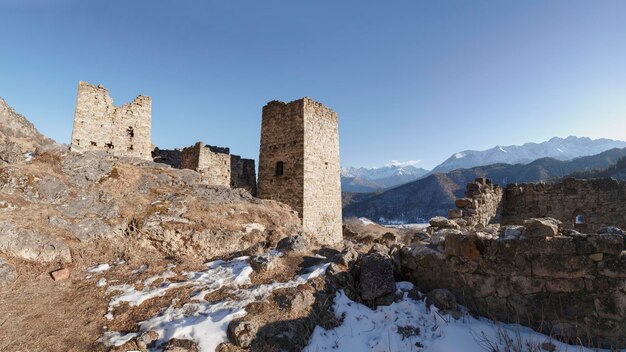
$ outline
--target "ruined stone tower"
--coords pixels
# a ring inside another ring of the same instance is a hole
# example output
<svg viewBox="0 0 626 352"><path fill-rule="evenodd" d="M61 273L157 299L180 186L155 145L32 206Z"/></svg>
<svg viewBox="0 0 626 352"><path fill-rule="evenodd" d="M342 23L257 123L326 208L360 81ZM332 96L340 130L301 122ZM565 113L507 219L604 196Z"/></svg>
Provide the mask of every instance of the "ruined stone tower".
<svg viewBox="0 0 626 352"><path fill-rule="evenodd" d="M338 244L342 239L342 225L338 125L338 118L336 113L322 104L306 98L287 103L272 100L263 109L259 164L258 191L259 198L273 199L288 204L299 213L305 231L315 235L322 244Z"/></svg>
<svg viewBox="0 0 626 352"><path fill-rule="evenodd" d="M113 105L113 100L106 89L100 85L96 86L81 81L79 83L72 135L71 150L79 152L93 150L107 150L118 156L132 156L151 160L152 145L151 140L151 97L140 95L131 102L118 107Z"/></svg>

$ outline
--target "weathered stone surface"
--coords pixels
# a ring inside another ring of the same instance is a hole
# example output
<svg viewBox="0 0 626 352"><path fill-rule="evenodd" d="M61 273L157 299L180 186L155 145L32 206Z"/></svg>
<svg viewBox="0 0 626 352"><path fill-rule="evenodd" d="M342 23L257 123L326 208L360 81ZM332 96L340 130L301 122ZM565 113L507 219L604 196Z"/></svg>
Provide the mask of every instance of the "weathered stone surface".
<svg viewBox="0 0 626 352"><path fill-rule="evenodd" d="M80 152L94 150L106 151L121 156L137 157L150 160L152 151L151 134L151 97L140 95L131 102L119 107L113 106L113 100L106 89L100 85L96 86L83 82L79 82L78 93L72 135L71 149Z"/></svg>
<svg viewBox="0 0 626 352"><path fill-rule="evenodd" d="M203 181L210 185L223 186L235 188L243 188L253 194L256 194L256 174L255 163L253 159L244 159L237 155L230 155L230 148L225 148L207 145L202 142L198 142L194 145L183 149L180 153L181 158L180 163L180 167L184 169L191 169L199 172L202 176Z"/></svg>
<svg viewBox="0 0 626 352"><path fill-rule="evenodd" d="M509 226L505 226L503 231L504 237L502 237L506 240L519 239L522 235L524 230L524 226L515 225L511 225Z"/></svg>
<svg viewBox="0 0 626 352"><path fill-rule="evenodd" d="M37 149L55 143L51 140L38 132L34 125L23 116L14 111L1 97L0 99L0 166L4 163L17 163L25 161L27 153L32 153Z"/></svg>
<svg viewBox="0 0 626 352"><path fill-rule="evenodd" d="M258 328L254 323L244 318L236 319L230 322L227 329L227 333L229 338L231 342L240 347L244 348L248 348L257 334Z"/></svg>
<svg viewBox="0 0 626 352"><path fill-rule="evenodd" d="M613 226L606 226L608 227L603 227L599 229L596 233L598 234L602 234L619 235L624 236L625 234L623 230L617 227Z"/></svg>
<svg viewBox="0 0 626 352"><path fill-rule="evenodd" d="M614 258L608 258L604 261L598 264L598 271L601 275L612 278L626 278L626 251L623 251L618 257Z"/></svg>
<svg viewBox="0 0 626 352"><path fill-rule="evenodd" d="M13 265L1 259L0 260L0 287L9 285L15 281L17 277L17 274Z"/></svg>
<svg viewBox="0 0 626 352"><path fill-rule="evenodd" d="M547 292L555 293L568 292L577 292L585 290L585 286L584 279L579 278L577 279L555 279L546 281L545 287Z"/></svg>
<svg viewBox="0 0 626 352"><path fill-rule="evenodd" d="M584 277L590 273L593 268L595 268L594 263L586 256L559 256L555 255L553 256L542 256L537 258L531 262L533 275L543 277L566 278L579 278Z"/></svg>
<svg viewBox="0 0 626 352"><path fill-rule="evenodd" d="M590 259L596 262L599 262L603 260L603 253L595 253L595 254L588 255Z"/></svg>
<svg viewBox="0 0 626 352"><path fill-rule="evenodd" d="M429 220L429 222L430 226L435 228L448 229L460 229L459 225L452 221L444 217L434 217Z"/></svg>
<svg viewBox="0 0 626 352"><path fill-rule="evenodd" d="M624 248L624 236L620 234L616 233L603 233L596 236L591 236L587 237L587 242L591 245L595 252L616 255L620 254Z"/></svg>
<svg viewBox="0 0 626 352"><path fill-rule="evenodd" d="M359 281L359 290L361 298L367 302L372 302L387 295L392 295L395 291L395 283L393 265L391 258L377 253L362 256L361 261Z"/></svg>
<svg viewBox="0 0 626 352"><path fill-rule="evenodd" d="M449 290L445 289L435 289L427 293L426 298L426 303L429 307L432 304L438 308L442 310L457 310L457 302L454 296Z"/></svg>
<svg viewBox="0 0 626 352"><path fill-rule="evenodd" d="M577 254L578 241L593 243L592 247L598 247L597 243L604 241L614 235L604 234L583 235L567 232L567 236L560 235L548 237L523 238L507 240L470 234L450 234L441 247L445 254L432 247L419 246L400 248L400 272L404 279L411 280L423 292L441 288L449 290L458 301L473 312L503 321L518 322L519 317L524 317L524 324L548 333L558 330L565 336L575 336L583 320L591 336L605 347L626 345L625 311L626 302L626 250L619 255L599 253Z"/></svg>
<svg viewBox="0 0 626 352"><path fill-rule="evenodd" d="M524 228L523 235L528 238L542 238L556 236L558 233L559 225L560 221L550 218L532 218L534 219L524 220Z"/></svg>
<svg viewBox="0 0 626 352"><path fill-rule="evenodd" d="M264 272L268 272L273 270L277 267L278 263L278 256L270 254L264 254L262 255L258 255L250 257L250 264L254 271L261 273Z"/></svg>
<svg viewBox="0 0 626 352"><path fill-rule="evenodd" d="M475 235L466 235L455 233L450 233L446 235L445 240L444 246L445 250L445 254L449 256L455 256L475 261L479 259L481 255L480 251L478 248L478 237Z"/></svg>
<svg viewBox="0 0 626 352"><path fill-rule="evenodd" d="M159 336L157 332L152 330L143 333L136 339L138 347L144 349L148 349L148 346L154 342L158 340Z"/></svg>
<svg viewBox="0 0 626 352"><path fill-rule="evenodd" d="M197 344L193 340L179 339L170 339L166 345L163 350L163 352L198 352L199 350Z"/></svg>
<svg viewBox="0 0 626 352"><path fill-rule="evenodd" d="M450 210L449 217L460 218L465 221L467 225L478 225L483 227L500 220L501 216L503 199L502 198L503 193L501 187L493 184L487 179L479 179L468 184L466 188L465 198L456 199L455 205L460 209Z"/></svg>
<svg viewBox="0 0 626 352"><path fill-rule="evenodd" d="M388 255L390 250L389 247L379 243L374 243L368 252L369 253L378 253L384 255Z"/></svg>
<svg viewBox="0 0 626 352"><path fill-rule="evenodd" d="M112 238L116 233L121 235L122 229L120 228L114 228L98 217L88 217L77 220L73 222L61 217L55 216L51 216L48 220L50 226L70 231L76 238L82 242L86 242L92 240L100 238Z"/></svg>
<svg viewBox="0 0 626 352"><path fill-rule="evenodd" d="M463 214L463 211L460 209L452 209L448 211L448 217L449 219L453 219L462 218Z"/></svg>
<svg viewBox="0 0 626 352"><path fill-rule="evenodd" d="M467 208L471 206L472 204L472 199L468 198L461 198L455 200L455 205L459 208Z"/></svg>
<svg viewBox="0 0 626 352"><path fill-rule="evenodd" d="M71 262L71 253L69 248L66 243L58 239L54 235L40 234L30 230L22 228L18 228L6 221L0 221L0 253L10 256L25 260L39 262Z"/></svg>
<svg viewBox="0 0 626 352"><path fill-rule="evenodd" d="M230 186L231 180L231 160L229 148L223 148L206 145L202 142L197 142L194 146L183 148L181 156L181 168L192 169L199 172L203 175L203 179L210 185L223 186Z"/></svg>
<svg viewBox="0 0 626 352"><path fill-rule="evenodd" d="M511 184L506 187L505 198L502 220L502 224L522 224L525 219L543 217L550 217L563 221L561 227L591 233L607 225L612 225L626 229L626 219L623 215L626 211L626 182L612 179L597 179L583 180L567 179L561 182L553 183L521 184Z"/></svg>
<svg viewBox="0 0 626 352"><path fill-rule="evenodd" d="M358 253L354 248L350 247L344 249L341 253L336 254L332 259L333 262L339 264L343 265L348 266L355 262L356 261L358 257Z"/></svg>
<svg viewBox="0 0 626 352"><path fill-rule="evenodd" d="M514 276L510 278L511 291L520 294L531 294L538 293L543 291L545 286L545 282L543 279L535 278L524 276Z"/></svg>
<svg viewBox="0 0 626 352"><path fill-rule="evenodd" d="M444 243L447 236L454 235L460 236L460 235L464 234L459 230L451 228L445 228L436 231L433 233L430 239L430 243L434 245L438 245Z"/></svg>
<svg viewBox="0 0 626 352"><path fill-rule="evenodd" d="M54 281L59 281L67 279L70 277L70 273L69 269L65 268L63 268L51 272L50 274Z"/></svg>
<svg viewBox="0 0 626 352"><path fill-rule="evenodd" d="M290 205L300 216L304 230L314 235L319 244L336 245L342 241L342 211L340 181L338 118L336 113L322 104L306 98L288 103L273 101L263 107L258 183L258 194L260 198L276 200Z"/></svg>
<svg viewBox="0 0 626 352"><path fill-rule="evenodd" d="M301 235L292 235L294 236L289 236L282 239L278 242L277 249L287 251L302 252L308 250L309 246L309 240L305 236Z"/></svg>

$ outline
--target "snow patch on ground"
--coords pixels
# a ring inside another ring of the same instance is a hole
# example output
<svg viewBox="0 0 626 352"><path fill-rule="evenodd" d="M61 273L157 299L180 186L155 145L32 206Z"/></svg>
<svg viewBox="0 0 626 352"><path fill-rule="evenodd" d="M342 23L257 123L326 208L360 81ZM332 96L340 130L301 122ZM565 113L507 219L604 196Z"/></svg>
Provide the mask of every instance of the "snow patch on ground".
<svg viewBox="0 0 626 352"><path fill-rule="evenodd" d="M431 225L427 223L411 223L413 224L409 224L389 225L385 225L385 227L403 229L423 229Z"/></svg>
<svg viewBox="0 0 626 352"><path fill-rule="evenodd" d="M409 291L414 286L407 282L398 282L397 290L404 295L403 299L388 306L381 306L374 310L349 299L343 292L339 292L335 298L334 307L336 318L343 319L342 326L327 331L320 327L316 327L305 352L320 352L324 351L343 352L368 351L375 352L424 351L433 352L486 352L484 341L490 341L501 344L499 337L505 334L536 347L546 342L554 344L556 351L582 351L589 352L593 350L563 344L528 328L517 325L495 323L486 319L477 319L465 314L458 320L440 312L435 307L427 308L423 300L417 301L407 297ZM521 348L523 351L536 349ZM501 345L500 350L504 350Z"/></svg>
<svg viewBox="0 0 626 352"><path fill-rule="evenodd" d="M111 267L112 266L107 263L105 263L90 267L87 270L88 273L101 273L110 269Z"/></svg>
<svg viewBox="0 0 626 352"><path fill-rule="evenodd" d="M309 268L305 273L298 276L289 282L250 286L250 275L253 270L249 263L249 257L240 257L229 261L218 260L206 264L207 269L202 271L181 273L188 278L182 281L170 282L168 279L176 275L170 266L163 274L144 280L144 289L138 290L130 285L109 286L108 293L119 293L110 300L107 318L113 319L113 310L124 301L132 306L137 306L151 298L164 295L168 290L185 286L195 286L191 296L191 301L178 308L172 305L158 315L139 323L139 332L127 333L108 331L100 340L109 346L120 346L142 333L152 330L159 334L158 344L162 344L173 338L194 340L201 351L214 351L219 344L228 341L226 333L229 322L246 314L244 307L250 303L267 299L275 289L295 287L325 273L328 264L323 264ZM224 287L231 290L228 298L218 302L209 302L204 299L205 296ZM157 282L161 283L153 286Z"/></svg>
<svg viewBox="0 0 626 352"><path fill-rule="evenodd" d="M376 223L367 218L363 217L359 217L358 219L362 224L367 225L375 225Z"/></svg>

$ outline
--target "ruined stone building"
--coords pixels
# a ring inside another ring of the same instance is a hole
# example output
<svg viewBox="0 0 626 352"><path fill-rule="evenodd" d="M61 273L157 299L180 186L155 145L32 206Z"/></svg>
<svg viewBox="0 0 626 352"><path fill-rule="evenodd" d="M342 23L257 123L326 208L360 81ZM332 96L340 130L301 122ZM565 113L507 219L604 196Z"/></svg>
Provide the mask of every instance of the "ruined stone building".
<svg viewBox="0 0 626 352"><path fill-rule="evenodd" d="M626 229L626 182L609 179L578 180L571 178L555 183L508 184L504 190L499 185L493 185L490 180L482 178L468 184L465 198L459 199L455 202L458 208L449 212L449 217L454 218L462 217L467 221L474 224L500 223L504 225L521 225L527 219L532 218L551 217L561 221L564 228L576 229L581 232L593 232L605 226L617 226Z"/></svg>
<svg viewBox="0 0 626 352"><path fill-rule="evenodd" d="M71 144L71 149L78 152L94 150L105 150L119 156L139 157L145 159L151 159L152 146L151 141L151 97L140 95L131 102L118 107L113 105L113 100L106 89L100 85L91 85L83 81L79 82Z"/></svg>
<svg viewBox="0 0 626 352"><path fill-rule="evenodd" d="M552 183L510 184L503 188L484 178L479 178L467 185L465 197L456 200L457 209L450 210L449 219L433 218L428 228L431 244L403 247L400 251L400 276L419 285L424 292L441 289L447 290L472 313L500 321L525 325L559 340L577 345L614 350L626 349L626 235L619 227L626 228L626 183L610 179L579 180L571 178Z"/></svg>
<svg viewBox="0 0 626 352"><path fill-rule="evenodd" d="M259 162L258 197L275 200L288 204L299 213L305 231L315 234L320 242L331 244L340 242L342 238L342 224L339 155L338 118L336 113L322 104L306 98L287 103L274 100L263 107L261 139Z"/></svg>
<svg viewBox="0 0 626 352"><path fill-rule="evenodd" d="M243 188L254 194L256 189L256 176L254 159L243 159L237 155L230 155L230 148L225 148L206 145L202 142L198 142L194 145L183 149L180 156L180 168L192 169L202 174L204 179L208 184L236 188Z"/></svg>
<svg viewBox="0 0 626 352"><path fill-rule="evenodd" d="M567 228L574 228L581 232L594 232L605 226L617 226L621 228L626 228L626 182L608 178L602 179L579 180L570 178L557 183L514 184L507 186L504 190L504 205L502 211L502 224L517 224L530 217L553 217L563 222L563 226Z"/></svg>

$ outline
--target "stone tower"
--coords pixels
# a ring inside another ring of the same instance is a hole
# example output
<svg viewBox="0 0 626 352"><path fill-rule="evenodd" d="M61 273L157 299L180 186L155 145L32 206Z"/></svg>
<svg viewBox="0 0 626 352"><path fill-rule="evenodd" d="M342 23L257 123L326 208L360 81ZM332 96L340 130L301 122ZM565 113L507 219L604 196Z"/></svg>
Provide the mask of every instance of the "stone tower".
<svg viewBox="0 0 626 352"><path fill-rule="evenodd" d="M131 102L118 107L113 105L113 100L106 89L100 85L92 85L81 81L79 83L72 135L71 147L72 151L106 150L116 155L137 157L151 160L152 145L151 140L151 97L140 95Z"/></svg>
<svg viewBox="0 0 626 352"><path fill-rule="evenodd" d="M338 126L338 118L336 113L322 104L306 98L287 103L274 100L263 107L257 195L261 198L272 199L288 204L299 213L304 230L316 236L321 244L336 244L342 241L342 222Z"/></svg>

